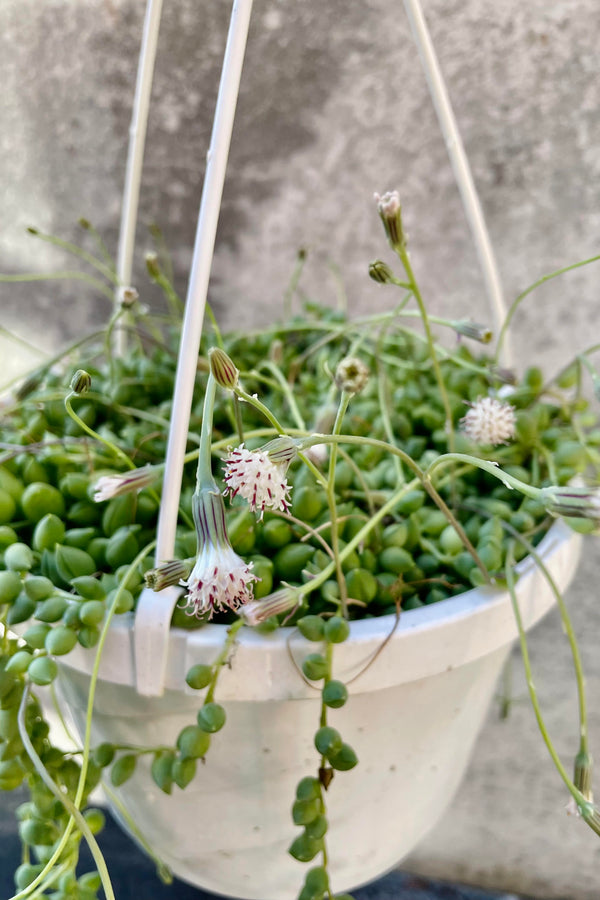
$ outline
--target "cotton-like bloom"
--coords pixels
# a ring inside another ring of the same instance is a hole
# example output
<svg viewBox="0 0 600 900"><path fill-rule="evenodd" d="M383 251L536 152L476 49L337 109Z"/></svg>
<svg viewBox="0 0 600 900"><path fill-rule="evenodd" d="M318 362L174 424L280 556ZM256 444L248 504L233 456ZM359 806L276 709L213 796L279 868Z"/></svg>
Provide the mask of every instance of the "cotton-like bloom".
<svg viewBox="0 0 600 900"><path fill-rule="evenodd" d="M187 588L187 598L186 613L200 617L207 614L210 620L215 611L236 610L253 598L253 583L258 580L251 570L251 564L246 564L230 546L216 546L208 545L199 555L188 579L180 583Z"/></svg>
<svg viewBox="0 0 600 900"><path fill-rule="evenodd" d="M354 357L346 357L341 360L336 368L334 379L337 387L340 390L353 395L359 393L366 386L369 376L369 370L367 366L361 359Z"/></svg>
<svg viewBox="0 0 600 900"><path fill-rule="evenodd" d="M207 614L210 620L215 611L234 610L253 599L253 583L259 579L251 572L252 564L245 563L233 550L227 537L223 499L218 492L204 490L194 495L192 509L198 537L198 557L187 580L180 583L187 588L187 614L199 617Z"/></svg>
<svg viewBox="0 0 600 900"><path fill-rule="evenodd" d="M515 410L510 404L502 402L493 397L484 397L478 399L471 407L467 413L461 420L462 429L471 440L478 444L495 446L506 442L514 437L515 431Z"/></svg>
<svg viewBox="0 0 600 900"><path fill-rule="evenodd" d="M127 493L138 491L155 483L160 475L160 470L151 466L147 466L122 473L100 477L94 486L94 502L102 502Z"/></svg>
<svg viewBox="0 0 600 900"><path fill-rule="evenodd" d="M225 495L232 498L238 495L248 502L252 511L259 511L261 516L267 508L287 512L290 506L290 487L286 479L287 462L275 463L265 450L250 451L242 444L230 452L226 459L224 479L226 484Z"/></svg>

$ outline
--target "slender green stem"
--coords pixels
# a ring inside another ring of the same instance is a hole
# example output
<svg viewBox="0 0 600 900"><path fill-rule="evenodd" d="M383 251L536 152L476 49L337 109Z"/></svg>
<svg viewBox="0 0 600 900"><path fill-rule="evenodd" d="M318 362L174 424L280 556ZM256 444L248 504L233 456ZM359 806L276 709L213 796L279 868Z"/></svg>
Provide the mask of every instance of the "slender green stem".
<svg viewBox="0 0 600 900"><path fill-rule="evenodd" d="M448 453L440 456L430 464L425 473L428 479L432 480L434 472L438 469L443 468L455 462L462 462L484 471L501 481L506 487L515 489L527 497L537 499L540 493L540 489L525 483L503 471L496 463L459 453Z"/></svg>
<svg viewBox="0 0 600 900"><path fill-rule="evenodd" d="M216 490L216 485L212 474L211 457L211 441L213 421L213 413L216 390L216 382L211 372L208 379L204 400L200 439L196 485L197 492L203 489Z"/></svg>
<svg viewBox="0 0 600 900"><path fill-rule="evenodd" d="M206 314L210 321L215 335L215 339L218 346L222 349L224 349L224 343L222 335L216 318L212 309L211 305L207 303L206 306Z"/></svg>
<svg viewBox="0 0 600 900"><path fill-rule="evenodd" d="M47 356L47 352L41 348L35 345L4 327L0 326L0 335L4 336L6 339L24 347L30 352L37 354L39 356Z"/></svg>
<svg viewBox="0 0 600 900"><path fill-rule="evenodd" d="M118 447L110 441L99 434L95 431L82 420L73 409L71 401L74 396L79 396L73 392L69 392L64 401L65 408L68 414L89 436L98 441L108 448L111 452L125 463L130 470L137 468L130 458Z"/></svg>
<svg viewBox="0 0 600 900"><path fill-rule="evenodd" d="M591 805L573 783L567 773L553 744L543 718L533 678L526 637L515 588L513 542L510 543L505 568L505 578L510 595L514 614L518 630L521 650L530 698L538 726L546 747L559 774L581 812L585 820L599 835L600 831L588 818L592 813Z"/></svg>
<svg viewBox="0 0 600 900"><path fill-rule="evenodd" d="M103 789L113 806L118 810L119 814L138 843L149 857L153 860L156 866L158 877L166 884L172 884L173 878L170 868L159 858L152 846L146 839L133 818L117 794L108 784L104 783Z"/></svg>
<svg viewBox="0 0 600 900"><path fill-rule="evenodd" d="M238 385L234 390L239 399L248 403L256 408L270 423L279 435L286 433L284 428L281 425L277 419L265 405L255 396L250 395L242 388Z"/></svg>
<svg viewBox="0 0 600 900"><path fill-rule="evenodd" d="M514 539L519 541L533 559L536 565L544 576L554 596L558 606L564 631L568 640L574 667L578 696L580 731L580 752L588 753L587 708L585 690L585 677L577 640L569 613L563 597L554 579L533 544L507 522L501 521L502 526L512 535Z"/></svg>
<svg viewBox="0 0 600 900"><path fill-rule="evenodd" d="M30 234L44 242L50 244L59 248L89 264L95 269L107 280L111 283L117 285L117 280L114 268L108 266L92 254L80 247L72 243L57 237L40 232L36 229L29 229Z"/></svg>
<svg viewBox="0 0 600 900"><path fill-rule="evenodd" d="M106 245L101 235L92 223L84 219L80 219L79 223L81 227L91 235L95 242L105 263L112 273L113 275L113 282L116 278L116 267L113 258Z"/></svg>
<svg viewBox="0 0 600 900"><path fill-rule="evenodd" d="M116 900L107 867L101 851L85 819L79 810L77 800L73 803L67 795L61 791L57 784L52 779L32 745L27 729L25 718L27 701L29 694L29 685L26 685L18 714L18 724L20 737L28 756L43 782L71 816L71 820L76 824L87 843L97 868L107 900ZM82 761L82 772L83 778L80 778L81 794L83 791L83 784L85 777Z"/></svg>
<svg viewBox="0 0 600 900"><path fill-rule="evenodd" d="M306 253L302 251L297 254L295 265L288 285L285 291L283 304L284 314L284 318L287 322L291 316L291 309L293 297L297 289L304 266L306 258Z"/></svg>
<svg viewBox="0 0 600 900"><path fill-rule="evenodd" d="M335 495L335 474L337 459L337 444L331 444L326 493L331 524L331 543L336 569L336 576L340 594L340 610L345 619L348 615L347 604L347 587L339 556L339 539L336 502ZM343 420L351 398L350 394L344 391L341 395L335 421L332 430L332 434L340 434Z"/></svg>
<svg viewBox="0 0 600 900"><path fill-rule="evenodd" d="M472 461L477 464L485 461L480 461L463 454L447 454L437 459L427 471L423 472L410 456L400 449L392 446L383 441L360 436L341 434L343 435L314 435L300 441L303 449L317 443L332 443L336 442L380 447L389 453L397 455L416 474L419 481L432 499L458 533L466 549L471 554L487 583L491 581L489 573L478 554L475 548L453 513L445 503L431 482L430 473L432 468L442 459L450 461ZM342 553L344 559L349 545L347 545ZM531 491L539 493L538 489L527 488ZM394 493L392 500L399 495Z"/></svg>
<svg viewBox="0 0 600 900"><path fill-rule="evenodd" d="M404 246L398 246L394 248L402 262L411 286L411 290L419 308L431 359L442 403L444 408L446 421L446 431L449 450L453 451L454 443L452 413L445 385L441 371L430 326L430 320L418 285L414 275L407 250Z"/></svg>
<svg viewBox="0 0 600 900"><path fill-rule="evenodd" d="M97 339L103 335L104 331L97 331L77 340L77 341L67 347L54 356L47 360L41 365L37 366L25 376L26 381L32 378L41 377L51 366L60 361L71 353L85 344ZM19 375L4 384L0 387L0 391L5 391L15 383L24 381L24 376Z"/></svg>
<svg viewBox="0 0 600 900"><path fill-rule="evenodd" d="M291 413L296 425L299 429L306 430L306 425L298 408L294 395L288 382L285 378L279 367L275 363L270 360L266 360L262 365L272 373L284 395L289 406Z"/></svg>
<svg viewBox="0 0 600 900"><path fill-rule="evenodd" d="M11 897L9 900L24 900L29 897L36 888L41 888L34 897L46 897L46 891L54 885L60 878L64 874L72 870L72 866L70 862L66 862L60 866L54 867L54 856L57 860L59 856L55 853L50 860L31 883L27 887ZM22 861L29 862L29 856Z"/></svg>
<svg viewBox="0 0 600 900"><path fill-rule="evenodd" d="M213 701L214 696L220 672L223 666L227 663L238 632L245 622L241 617L228 627L226 639L219 655L212 665L213 672L204 703L208 703Z"/></svg>
<svg viewBox="0 0 600 900"><path fill-rule="evenodd" d="M495 363L498 364L502 346L512 319L517 309L521 303L527 296L544 283L570 271L594 262L600 260L600 254L592 257L561 268L540 278L518 295L509 308L508 312L499 334L496 348L495 359Z"/></svg>
<svg viewBox="0 0 600 900"><path fill-rule="evenodd" d="M404 485L387 500L380 508L354 536L339 553L339 562L343 563L348 556L362 543L373 529L388 513L392 511L405 494L419 486L421 480L413 479L412 481ZM302 596L306 596L326 582L336 570L336 561L334 560L325 567L313 578L297 590Z"/></svg>
<svg viewBox="0 0 600 900"><path fill-rule="evenodd" d="M15 275L10 275L0 274L0 283L22 283L55 280L69 280L82 281L88 284L107 297L112 300L112 294L110 290L103 282L84 272L80 272L76 270L62 270L49 273L27 273Z"/></svg>
<svg viewBox="0 0 600 900"><path fill-rule="evenodd" d="M244 429L240 401L237 395L233 393L233 407L238 439L240 446L244 441Z"/></svg>
<svg viewBox="0 0 600 900"><path fill-rule="evenodd" d="M397 446L397 444L391 423L389 408L389 386L386 374L381 364L381 347L378 347L378 351L375 356L377 371L377 381L379 405L382 421L387 439L390 445ZM405 479L404 473L401 462L397 456L393 456L393 460L397 479L399 484L404 483ZM380 343L382 342L383 334L380 339Z"/></svg>
<svg viewBox="0 0 600 900"><path fill-rule="evenodd" d="M250 395L240 387L238 386L234 389L237 396L242 400L252 405L265 416L279 435L293 433L295 429L284 429L275 416L270 411L257 397ZM303 462L311 472L319 484L321 484L325 490L327 486L326 480L318 468L303 454L299 454Z"/></svg>

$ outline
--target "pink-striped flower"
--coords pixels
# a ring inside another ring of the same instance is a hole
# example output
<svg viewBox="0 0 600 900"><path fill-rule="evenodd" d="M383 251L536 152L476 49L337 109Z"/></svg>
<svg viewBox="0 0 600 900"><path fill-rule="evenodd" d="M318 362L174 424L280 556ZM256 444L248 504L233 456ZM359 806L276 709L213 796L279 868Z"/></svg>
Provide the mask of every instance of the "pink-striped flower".
<svg viewBox="0 0 600 900"><path fill-rule="evenodd" d="M288 462L275 463L265 450L250 451L243 444L231 451L226 459L224 479L226 484L225 495L232 498L238 495L248 502L252 510L262 515L266 509L288 512L290 505L290 489L286 476Z"/></svg>
<svg viewBox="0 0 600 900"><path fill-rule="evenodd" d="M227 536L223 500L220 494L210 491L201 491L194 495L193 512L198 538L198 556L189 577L180 583L187 588L186 601L186 611L188 615L212 617L215 611L236 610L242 605L253 599L253 583L259 579L251 572L252 564L245 563L232 549Z"/></svg>

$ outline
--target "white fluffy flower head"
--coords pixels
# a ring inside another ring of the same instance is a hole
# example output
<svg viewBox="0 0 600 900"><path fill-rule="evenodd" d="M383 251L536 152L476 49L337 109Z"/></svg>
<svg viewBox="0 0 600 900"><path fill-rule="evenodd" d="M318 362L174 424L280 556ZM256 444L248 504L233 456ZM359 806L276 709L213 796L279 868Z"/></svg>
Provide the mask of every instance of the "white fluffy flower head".
<svg viewBox="0 0 600 900"><path fill-rule="evenodd" d="M208 613L208 619L212 618L214 612L228 609L237 610L240 606L253 599L253 583L259 579L251 572L252 564L246 564L233 550L227 537L223 499L217 491L205 490L194 494L192 509L198 537L198 556L189 577L179 583L188 588L186 610L188 615L202 616Z"/></svg>
<svg viewBox="0 0 600 900"><path fill-rule="evenodd" d="M515 433L515 410L510 404L502 402L493 397L484 397L478 399L471 407L467 413L461 420L462 429L471 440L477 444L495 446L506 442L513 438Z"/></svg>
<svg viewBox="0 0 600 900"><path fill-rule="evenodd" d="M220 546L207 543L199 555L187 581L180 583L188 589L186 610L188 614L200 617L207 613L210 620L215 612L230 609L235 610L253 599L253 583L258 580L251 570L251 564L246 564L229 545Z"/></svg>
<svg viewBox="0 0 600 900"><path fill-rule="evenodd" d="M226 484L225 495L232 498L238 495L247 501L253 511L260 511L261 517L266 508L287 512L290 504L290 487L286 480L287 463L274 463L266 451L250 451L242 444L230 452L226 459L224 479Z"/></svg>

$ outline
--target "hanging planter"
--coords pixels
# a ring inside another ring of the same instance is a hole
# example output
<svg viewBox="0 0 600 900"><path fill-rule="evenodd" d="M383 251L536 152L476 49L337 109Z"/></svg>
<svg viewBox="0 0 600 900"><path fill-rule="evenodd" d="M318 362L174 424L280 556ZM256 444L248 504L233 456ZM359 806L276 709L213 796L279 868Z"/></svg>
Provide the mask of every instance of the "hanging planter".
<svg viewBox="0 0 600 900"><path fill-rule="evenodd" d="M519 635L529 675L525 633L557 599L571 647L580 697L580 747L571 781L544 728L531 677L532 699L547 746L582 818L600 834L600 820L592 801L583 678L576 643L561 594L576 566L580 531L593 530L600 520L596 465L600 431L582 393L582 373L597 377L586 352L547 383L533 366L520 379L500 364L507 324L526 291L505 315L486 229L417 1L407 3L478 249L500 334L495 355L474 354L455 338L491 342L491 330L468 320L429 316L411 264L397 191L377 196L377 210L397 267L377 259L368 269L372 280L396 293L391 311L355 320L306 300L296 317L255 334L202 336L206 296L251 2L236 0L233 6L184 315L161 257L149 256L148 271L170 303L167 324L147 313L129 283L143 145L161 3L149 2L138 81L117 270L86 253L83 258L114 283L117 302L102 345L82 343L37 369L9 403L0 477L0 616L0 789L29 785L32 799L20 809L20 836L28 849L15 878L20 897L57 890L61 898L115 897L95 836L103 818L95 811L80 812L103 775L113 811L161 867L211 891L250 900L330 900L389 869L410 851L441 814L458 786L510 644ZM53 747L38 699L59 675L62 697L80 732L81 753ZM90 846L98 872L74 875L81 838ZM452 348L438 344L431 325L452 329ZM407 327L417 317L423 332Z"/></svg>
<svg viewBox="0 0 600 900"><path fill-rule="evenodd" d="M332 721L352 744L361 763L349 773L341 772L329 789L331 874L338 890L348 891L381 875L400 862L441 817L461 781L501 670L517 632L508 591L476 588L445 602L402 613L399 622L391 615L352 623L350 638L336 648L334 676L349 684L349 704L333 713ZM228 713L226 729L213 737L207 765L183 793L170 798L151 782L149 760L116 792L147 842L178 877L211 892L249 900L278 900L296 895L299 864L286 853L290 840L290 799L315 754L312 737L320 706L319 692L299 675L300 660L314 647L290 627L271 634L242 633L219 682L219 698ZM223 646L225 627L211 624L197 632L170 630L165 691L162 697L142 697L137 690L132 615L116 620L104 650L94 708L93 744L158 746L172 743L198 712L198 693L185 686L185 673L196 663L212 664ZM576 568L581 538L557 522L537 549L561 590L566 587ZM83 734L93 657L79 648L60 667L61 693ZM553 592L531 559L519 563L518 598L526 628L535 624L554 603Z"/></svg>

